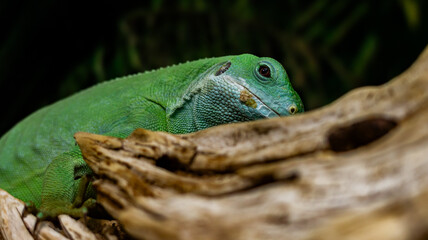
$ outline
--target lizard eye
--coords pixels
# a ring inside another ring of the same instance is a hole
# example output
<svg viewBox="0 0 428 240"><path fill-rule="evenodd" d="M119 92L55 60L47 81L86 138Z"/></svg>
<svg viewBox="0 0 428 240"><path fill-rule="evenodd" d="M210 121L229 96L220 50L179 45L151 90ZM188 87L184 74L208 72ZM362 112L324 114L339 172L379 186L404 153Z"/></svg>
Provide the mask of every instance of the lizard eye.
<svg viewBox="0 0 428 240"><path fill-rule="evenodd" d="M261 65L258 70L259 74L264 77L269 78L271 77L271 72L270 68L266 65Z"/></svg>
<svg viewBox="0 0 428 240"><path fill-rule="evenodd" d="M253 71L255 77L263 83L267 83L271 82L277 78L277 74L274 65L268 61L261 61L259 62L258 62Z"/></svg>

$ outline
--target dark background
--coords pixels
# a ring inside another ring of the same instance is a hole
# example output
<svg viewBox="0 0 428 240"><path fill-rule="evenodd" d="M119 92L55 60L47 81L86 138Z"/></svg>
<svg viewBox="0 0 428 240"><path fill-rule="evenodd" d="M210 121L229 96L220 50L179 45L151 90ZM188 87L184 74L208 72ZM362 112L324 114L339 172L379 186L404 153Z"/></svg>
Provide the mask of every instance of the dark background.
<svg viewBox="0 0 428 240"><path fill-rule="evenodd" d="M245 53L273 57L284 64L296 89L300 94L308 110L325 105L352 89L361 86L382 84L407 69L428 43L428 0L377 0L341 1L325 0L303 1L296 0L280 1L251 1L247 0L229 1L208 1L190 0L162 1L158 0L134 2L118 1L113 3L46 0L31 1L3 0L0 4L0 80L1 100L0 135L33 111L79 90L112 78L185 61L208 57Z"/></svg>

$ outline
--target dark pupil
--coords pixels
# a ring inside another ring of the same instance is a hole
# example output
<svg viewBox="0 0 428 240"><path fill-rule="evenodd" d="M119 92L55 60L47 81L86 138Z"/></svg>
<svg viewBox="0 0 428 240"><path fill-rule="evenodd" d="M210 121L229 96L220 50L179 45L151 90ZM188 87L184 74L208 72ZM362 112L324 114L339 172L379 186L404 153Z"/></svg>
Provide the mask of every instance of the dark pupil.
<svg viewBox="0 0 428 240"><path fill-rule="evenodd" d="M271 75L269 67L265 66L260 66L259 71L260 74L265 77L270 77Z"/></svg>

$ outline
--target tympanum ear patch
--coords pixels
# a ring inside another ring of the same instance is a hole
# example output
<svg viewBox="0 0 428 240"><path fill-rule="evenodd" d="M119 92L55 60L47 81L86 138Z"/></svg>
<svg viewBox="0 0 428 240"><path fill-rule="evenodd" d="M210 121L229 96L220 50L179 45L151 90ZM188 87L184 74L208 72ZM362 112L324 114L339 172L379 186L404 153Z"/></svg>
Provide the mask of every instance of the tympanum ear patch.
<svg viewBox="0 0 428 240"><path fill-rule="evenodd" d="M218 70L215 74L215 76L218 76L222 74L227 71L230 67L231 66L231 62L226 62L228 63L223 64Z"/></svg>

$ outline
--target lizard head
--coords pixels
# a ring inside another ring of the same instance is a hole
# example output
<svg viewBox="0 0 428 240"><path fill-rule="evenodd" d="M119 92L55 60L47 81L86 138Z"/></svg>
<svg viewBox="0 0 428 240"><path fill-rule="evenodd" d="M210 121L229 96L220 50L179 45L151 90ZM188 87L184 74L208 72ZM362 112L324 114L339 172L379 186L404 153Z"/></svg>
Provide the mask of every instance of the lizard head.
<svg viewBox="0 0 428 240"><path fill-rule="evenodd" d="M304 111L304 106L299 96L292 86L285 70L279 62L271 58L261 58L248 54L235 56L235 57L221 66L220 71L217 75L219 77L223 76L224 81L234 89L234 96L236 99L238 91L242 110L247 111L253 118L268 118L280 116L287 116L296 114Z"/></svg>
<svg viewBox="0 0 428 240"><path fill-rule="evenodd" d="M227 61L219 63L206 72L204 83L204 87L201 91L196 104L201 115L205 110L216 111L218 112L211 115L211 119L216 121L231 122L254 120L258 119L293 115L304 111L303 104L299 96L292 86L285 70L279 62L271 58L262 58L249 54L242 54L244 55L233 56Z"/></svg>
<svg viewBox="0 0 428 240"><path fill-rule="evenodd" d="M249 54L224 57L217 62L212 64L189 89L186 99L188 99L188 104L182 105L182 110L178 111L180 113L188 112L192 115L194 128L198 130L217 125L234 122L250 121L259 119L293 115L304 111L303 104L299 96L293 88L289 80L287 73L279 62L271 58L262 58Z"/></svg>

